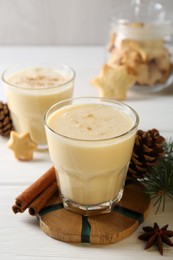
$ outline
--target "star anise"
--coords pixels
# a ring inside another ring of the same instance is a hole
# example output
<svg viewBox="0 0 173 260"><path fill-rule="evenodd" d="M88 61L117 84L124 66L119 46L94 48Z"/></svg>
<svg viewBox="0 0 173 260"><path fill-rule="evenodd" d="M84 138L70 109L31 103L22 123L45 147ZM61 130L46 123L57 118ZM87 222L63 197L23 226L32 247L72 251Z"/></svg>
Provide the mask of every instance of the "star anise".
<svg viewBox="0 0 173 260"><path fill-rule="evenodd" d="M161 228L159 226L157 223L154 223L154 227L150 227L150 226L143 227L143 230L146 232L144 233L138 237L138 238L142 240L147 241L147 243L145 247L145 249L149 249L151 247L155 244L157 244L158 248L159 251L162 256L163 254L163 243L167 244L169 246L173 246L173 242L169 239L169 237L173 237L173 231L169 230L167 230L168 226L169 225L166 225Z"/></svg>

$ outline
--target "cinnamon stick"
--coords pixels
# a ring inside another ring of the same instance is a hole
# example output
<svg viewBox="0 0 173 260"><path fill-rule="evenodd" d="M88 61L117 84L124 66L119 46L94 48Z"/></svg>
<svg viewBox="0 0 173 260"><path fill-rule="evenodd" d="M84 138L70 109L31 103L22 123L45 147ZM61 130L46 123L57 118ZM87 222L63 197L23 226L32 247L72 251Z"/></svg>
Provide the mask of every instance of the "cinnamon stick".
<svg viewBox="0 0 173 260"><path fill-rule="evenodd" d="M54 167L52 167L48 170L38 179L25 190L16 198L15 205L12 206L12 209L15 214L19 212L24 212L29 205L45 190L54 182L56 181L56 178L55 171Z"/></svg>
<svg viewBox="0 0 173 260"><path fill-rule="evenodd" d="M51 185L47 186L49 187L43 191L28 207L29 209L29 214L34 216L35 215L43 208L46 203L57 191L58 190L57 181L54 181Z"/></svg>

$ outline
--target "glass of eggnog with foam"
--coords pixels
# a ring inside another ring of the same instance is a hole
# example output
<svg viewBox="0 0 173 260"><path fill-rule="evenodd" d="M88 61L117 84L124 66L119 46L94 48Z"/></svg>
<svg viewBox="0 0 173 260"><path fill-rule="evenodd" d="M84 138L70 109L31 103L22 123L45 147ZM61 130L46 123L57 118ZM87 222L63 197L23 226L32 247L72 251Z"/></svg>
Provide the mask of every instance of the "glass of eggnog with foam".
<svg viewBox="0 0 173 260"><path fill-rule="evenodd" d="M108 212L119 202L123 194L124 186L129 163L132 153L139 120L137 113L130 107L122 103L105 99L92 97L88 98L83 97L69 99L55 104L48 110L45 116L45 126L50 156L56 171L58 183L62 196L64 207L71 210L75 211L84 215L93 215Z"/></svg>
<svg viewBox="0 0 173 260"><path fill-rule="evenodd" d="M68 98L71 98L73 93L73 88L75 76L75 73L73 69L66 65L46 63L41 63L31 62L33 63L22 64L10 67L2 74L2 79L5 84L5 92L8 104L15 129L18 132L28 132L30 135L32 140L38 145L38 149L44 149L47 147L47 143L44 126L44 115L47 110L55 103Z"/></svg>

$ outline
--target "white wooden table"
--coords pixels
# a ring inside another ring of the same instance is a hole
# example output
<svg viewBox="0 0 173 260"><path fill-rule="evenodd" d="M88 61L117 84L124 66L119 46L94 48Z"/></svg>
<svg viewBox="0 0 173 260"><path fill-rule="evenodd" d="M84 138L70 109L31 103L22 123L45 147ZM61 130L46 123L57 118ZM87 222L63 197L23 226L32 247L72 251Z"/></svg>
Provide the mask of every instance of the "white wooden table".
<svg viewBox="0 0 173 260"><path fill-rule="evenodd" d="M164 259L153 246L149 251L144 250L145 243L137 238L145 225L152 225L155 221L161 226L169 223L169 228L173 230L173 201L168 200L166 206L166 210L155 215L155 209L151 208L147 218L131 236L115 244L103 246L96 246L88 244L70 244L55 240L47 236L40 230L36 218L30 216L26 213L14 215L11 209L13 203L16 196L41 175L52 165L48 153L34 153L34 161L26 162L20 162L15 159L12 152L7 148L6 144L8 139L0 137L0 204L1 208L0 213L0 259L10 259L16 260L31 259L61 259L65 260L70 259L106 259L131 260L138 259L140 260L150 258L151 260L158 259ZM102 47L0 47L0 72L12 64L29 61L47 61L70 64L77 72L74 96L98 96L97 90L90 85L89 81L98 74L101 65L104 61L105 57L105 49ZM140 124L139 128L146 130L153 128L157 128L166 138L173 136L173 121L172 117L173 105L173 87L166 90L159 93L150 95L131 92L130 91L126 103L133 107L138 113L140 117ZM173 259L173 248L164 246L164 254L167 259ZM0 100L5 100L3 88L1 82L0 93Z"/></svg>

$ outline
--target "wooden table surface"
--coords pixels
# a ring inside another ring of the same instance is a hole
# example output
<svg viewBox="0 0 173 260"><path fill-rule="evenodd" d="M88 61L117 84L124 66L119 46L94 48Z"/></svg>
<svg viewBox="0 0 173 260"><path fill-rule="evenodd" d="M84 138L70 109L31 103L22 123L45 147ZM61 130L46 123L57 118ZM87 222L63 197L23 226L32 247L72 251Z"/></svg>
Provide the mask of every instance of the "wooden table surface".
<svg viewBox="0 0 173 260"><path fill-rule="evenodd" d="M0 137L0 203L1 207L0 214L0 258L4 260L9 259L17 260L24 259L47 259L61 259L65 260L70 259L106 259L131 260L138 259L140 260L150 258L151 260L158 259L164 259L153 246L149 251L144 250L145 243L137 238L141 232L143 226L152 225L156 221L161 226L169 223L169 228L173 230L173 201L167 200L165 212L160 212L156 215L151 202L151 207L147 218L131 236L117 243L104 246L96 246L88 244L75 244L65 243L51 238L45 235L40 229L36 218L29 216L27 212L20 214L14 215L11 208L16 196L46 171L52 164L47 152L43 153L35 152L33 161L27 162L20 162L15 159L12 152L7 147L8 138L4 138ZM0 73L10 65L28 61L46 61L70 64L76 70L76 79L74 96L98 96L97 90L88 82L98 74L101 66L105 60L105 48L101 46L89 47L22 47L0 47ZM128 99L124 102L133 107L138 112L140 119L140 123L139 128L145 130L157 128L165 138L173 137L173 121L172 117L173 103L173 86L159 93L151 94L144 94L137 92L129 91ZM165 259L172 259L173 255L173 248L165 246L164 251ZM5 100L3 87L1 81L0 94L0 100Z"/></svg>

